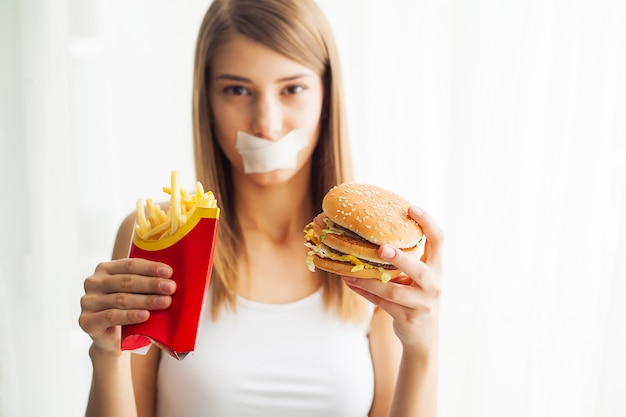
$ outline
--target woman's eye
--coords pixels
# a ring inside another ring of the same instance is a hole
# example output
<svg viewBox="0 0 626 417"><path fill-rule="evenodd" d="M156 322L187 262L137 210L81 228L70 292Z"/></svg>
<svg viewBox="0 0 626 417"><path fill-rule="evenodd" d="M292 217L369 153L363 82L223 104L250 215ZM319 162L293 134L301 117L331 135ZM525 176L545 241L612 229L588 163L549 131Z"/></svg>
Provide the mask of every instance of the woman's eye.
<svg viewBox="0 0 626 417"><path fill-rule="evenodd" d="M248 95L249 93L248 89L242 86L228 86L224 88L224 92L227 94L237 96Z"/></svg>
<svg viewBox="0 0 626 417"><path fill-rule="evenodd" d="M298 94L302 93L305 89L305 87L301 85L292 85L294 86L289 86L284 89L283 92L285 94Z"/></svg>

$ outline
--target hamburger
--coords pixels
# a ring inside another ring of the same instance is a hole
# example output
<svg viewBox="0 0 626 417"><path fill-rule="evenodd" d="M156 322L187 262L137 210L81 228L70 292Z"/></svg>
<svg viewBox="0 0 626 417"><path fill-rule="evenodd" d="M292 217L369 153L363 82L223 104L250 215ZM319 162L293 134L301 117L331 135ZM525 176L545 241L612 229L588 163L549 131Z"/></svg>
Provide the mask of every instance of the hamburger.
<svg viewBox="0 0 626 417"><path fill-rule="evenodd" d="M401 271L378 256L378 248L385 243L410 254L415 254L423 248L424 237L422 229L408 214L409 204L405 199L394 193L376 186L364 184L346 183L334 187L323 197L322 210L305 228L305 245L308 249L307 264L312 272L316 268L339 275L379 279L385 283L398 276Z"/></svg>

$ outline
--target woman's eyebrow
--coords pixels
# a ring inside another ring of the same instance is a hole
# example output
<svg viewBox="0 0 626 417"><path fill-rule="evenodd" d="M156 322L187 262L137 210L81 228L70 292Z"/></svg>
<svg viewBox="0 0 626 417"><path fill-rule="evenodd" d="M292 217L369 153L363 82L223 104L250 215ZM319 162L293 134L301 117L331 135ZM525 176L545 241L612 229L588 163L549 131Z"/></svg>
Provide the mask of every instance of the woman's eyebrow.
<svg viewBox="0 0 626 417"><path fill-rule="evenodd" d="M215 80L224 80L235 81L251 83L253 82L250 79L240 76L232 74L225 73L219 75L215 77Z"/></svg>
<svg viewBox="0 0 626 417"><path fill-rule="evenodd" d="M228 73L224 73L215 77L215 80L222 80L235 81L242 82L251 83L253 81L245 77L233 74ZM283 77L276 80L277 83L282 82L291 81L302 78L309 78L314 76L312 74L302 73L292 75Z"/></svg>
<svg viewBox="0 0 626 417"><path fill-rule="evenodd" d="M301 78L306 78L313 77L313 74L303 73L293 75L284 77L277 80L277 82L281 82L292 81Z"/></svg>

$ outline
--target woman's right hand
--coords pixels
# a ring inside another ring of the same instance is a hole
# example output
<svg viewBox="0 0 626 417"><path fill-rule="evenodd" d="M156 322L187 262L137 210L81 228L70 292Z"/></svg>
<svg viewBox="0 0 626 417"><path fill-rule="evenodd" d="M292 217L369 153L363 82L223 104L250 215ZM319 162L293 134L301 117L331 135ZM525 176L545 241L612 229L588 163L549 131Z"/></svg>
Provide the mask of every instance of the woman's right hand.
<svg viewBox="0 0 626 417"><path fill-rule="evenodd" d="M172 272L171 268L165 264L137 258L126 258L100 263L96 268L93 274L85 279L84 284L85 294L81 298L81 313L79 317L79 325L93 340L93 348L106 353L120 354L121 325L142 323L149 318L151 310L160 310L168 308L171 303L171 295L176 291L176 283L171 279Z"/></svg>

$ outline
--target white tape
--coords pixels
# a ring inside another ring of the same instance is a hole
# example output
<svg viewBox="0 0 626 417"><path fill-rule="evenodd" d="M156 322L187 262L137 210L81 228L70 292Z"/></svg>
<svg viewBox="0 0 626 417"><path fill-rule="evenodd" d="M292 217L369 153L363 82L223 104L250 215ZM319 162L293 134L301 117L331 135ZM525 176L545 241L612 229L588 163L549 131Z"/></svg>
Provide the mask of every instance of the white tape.
<svg viewBox="0 0 626 417"><path fill-rule="evenodd" d="M305 129L295 129L277 141L259 138L242 131L237 131L237 136L236 147L243 159L245 173L263 173L273 171L279 169L296 169L298 153L308 144Z"/></svg>

